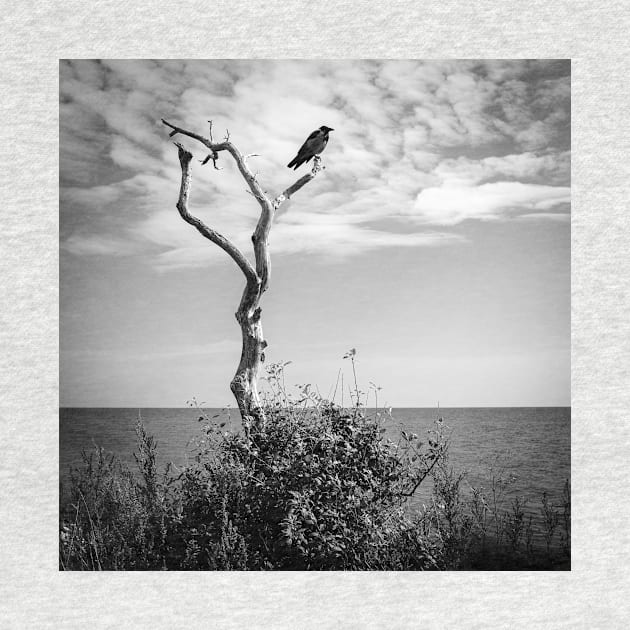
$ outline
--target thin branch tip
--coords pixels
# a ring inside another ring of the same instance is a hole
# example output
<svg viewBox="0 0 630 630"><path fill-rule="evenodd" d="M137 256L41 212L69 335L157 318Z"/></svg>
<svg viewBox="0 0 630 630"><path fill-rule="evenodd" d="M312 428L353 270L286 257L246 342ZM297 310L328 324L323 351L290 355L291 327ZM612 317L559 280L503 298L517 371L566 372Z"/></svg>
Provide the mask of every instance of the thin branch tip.
<svg viewBox="0 0 630 630"><path fill-rule="evenodd" d="M170 123L166 120L163 117L161 120L163 124L167 126L173 130L169 133L169 137L171 137L179 133L179 129L174 125Z"/></svg>

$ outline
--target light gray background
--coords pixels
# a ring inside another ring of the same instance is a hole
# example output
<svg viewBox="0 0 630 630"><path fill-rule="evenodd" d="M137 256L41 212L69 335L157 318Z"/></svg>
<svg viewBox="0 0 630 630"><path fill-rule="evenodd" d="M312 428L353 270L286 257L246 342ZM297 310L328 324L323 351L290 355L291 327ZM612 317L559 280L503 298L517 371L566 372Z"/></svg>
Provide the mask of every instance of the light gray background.
<svg viewBox="0 0 630 630"><path fill-rule="evenodd" d="M381 628L626 628L628 617L628 505L625 478L630 429L626 420L629 398L628 274L629 88L628 40L630 21L627 2L472 1L314 2L145 2L23 2L2 11L2 137L0 152L3 193L0 262L3 300L0 308L1 528L0 625L5 628ZM573 59L573 489L573 569L571 573L316 574L162 573L91 574L61 573L57 571L58 379L58 59L79 57L162 58L262 57L347 58L560 57Z"/></svg>

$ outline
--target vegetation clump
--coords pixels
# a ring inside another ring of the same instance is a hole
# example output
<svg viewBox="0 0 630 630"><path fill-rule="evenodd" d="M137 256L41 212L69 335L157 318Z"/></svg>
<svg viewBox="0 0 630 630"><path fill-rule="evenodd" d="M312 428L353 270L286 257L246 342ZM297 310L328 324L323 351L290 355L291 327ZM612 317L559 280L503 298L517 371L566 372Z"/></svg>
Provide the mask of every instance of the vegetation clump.
<svg viewBox="0 0 630 630"><path fill-rule="evenodd" d="M507 509L502 509L496 493L505 489L505 478L496 475L490 495L473 487L470 497L463 491L464 473L456 474L448 462L448 435L441 419L423 438L401 430L396 443L387 437L384 412L368 414L358 401L360 392L355 388L354 406L348 409L319 397L307 384L294 399L284 391L281 364L268 370L272 394L266 398L264 419L246 418L241 431L225 430L225 423L201 414L204 426L193 460L177 472L170 465L162 472L157 467L157 445L139 420L136 474L101 449L84 456L83 466L72 471L69 486L63 494L60 518L60 568L70 570L427 570L479 568L541 568L532 551L531 515L527 521L520 498ZM545 498L548 558L552 536L565 524L563 539L568 557L570 512L558 513ZM431 504L415 511L408 504L422 483L433 483Z"/></svg>
<svg viewBox="0 0 630 630"><path fill-rule="evenodd" d="M445 446L438 429L425 445L412 435L399 446L386 439L380 418L369 418L359 409L348 410L324 401L316 408L267 407L264 423L250 422L242 432L226 432L210 424L194 460L176 476L172 470L158 474L155 443L138 424L140 476L135 476L101 450L85 458L83 469L73 471L67 504L62 516L61 562L65 569L274 569L278 570L389 569L438 569L436 550L422 538L403 508L412 494L440 458Z"/></svg>

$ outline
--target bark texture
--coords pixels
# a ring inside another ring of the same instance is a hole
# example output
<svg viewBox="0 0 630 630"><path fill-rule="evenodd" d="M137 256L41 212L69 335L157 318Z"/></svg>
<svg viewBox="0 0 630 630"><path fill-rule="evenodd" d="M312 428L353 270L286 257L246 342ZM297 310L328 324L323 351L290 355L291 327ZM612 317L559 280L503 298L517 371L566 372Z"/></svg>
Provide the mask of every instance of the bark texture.
<svg viewBox="0 0 630 630"><path fill-rule="evenodd" d="M171 129L170 137L179 134L195 139L208 149L209 153L201 164L207 164L211 159L216 170L220 170L217 164L220 152L226 151L232 156L251 193L260 204L260 216L252 237L255 261L255 268L233 243L191 214L188 209L192 175L192 154L181 144L176 141L182 174L180 190L177 208L183 220L197 229L202 235L225 251L240 268L245 277L245 287L235 316L241 328L242 340L242 349L240 361L230 386L237 403L246 428L251 421L265 419L257 387L258 376L267 343L264 338L261 317L260 299L268 286L271 267L268 240L274 216L279 207L296 192L313 179L322 168L320 159L317 155L311 171L299 179L274 199L268 197L247 165L247 158L255 155L243 156L229 140L229 133L222 142L214 143L212 136L212 122L210 121L209 138L173 125L162 118L162 123Z"/></svg>

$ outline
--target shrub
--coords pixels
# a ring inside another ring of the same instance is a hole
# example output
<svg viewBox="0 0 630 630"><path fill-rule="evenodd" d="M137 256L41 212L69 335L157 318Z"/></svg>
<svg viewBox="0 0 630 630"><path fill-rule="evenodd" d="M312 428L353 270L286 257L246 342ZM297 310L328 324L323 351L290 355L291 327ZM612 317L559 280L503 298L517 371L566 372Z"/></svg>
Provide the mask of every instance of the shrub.
<svg viewBox="0 0 630 630"><path fill-rule="evenodd" d="M176 475L169 466L161 474L157 467L157 444L138 421L135 473L100 449L83 456L82 466L73 471L60 510L60 568L74 570L389 570L554 568L559 563L552 546L559 535L565 566L570 555L570 493L567 481L560 513L544 493L541 511L547 555L533 549L532 515L526 516L527 500L518 496L507 502L506 491L514 479L498 459L489 465L491 488L466 487L467 474L455 471L449 462L446 428L440 419L424 439L401 430L395 443L387 437L385 426L392 419L385 413L367 414L361 404L356 379L350 410L323 399L305 384L294 398L284 390L283 364L269 367L270 392L265 401L265 420L246 420L241 431L225 430L225 423L201 415L205 423L193 461ZM433 482L431 505L413 513L408 504L421 483ZM349 357L354 371L354 352Z"/></svg>
<svg viewBox="0 0 630 630"><path fill-rule="evenodd" d="M378 418L368 419L360 409L346 410L321 400L318 408L294 409L281 405L267 410L265 423L250 424L242 434L228 433L222 435L185 471L182 488L186 498L196 497L198 501L187 501L183 516L188 522L217 522L217 511L224 510L231 525L245 541L248 568L291 569L349 569L396 568L403 562L407 568L427 568L435 565L430 549L426 549L411 535L412 523L405 516L404 505L441 456L445 444L437 439L430 439L425 449L416 437L405 434L401 444L394 444L383 436L385 430ZM402 558L391 553L396 544L408 546L415 539L414 558Z"/></svg>
<svg viewBox="0 0 630 630"><path fill-rule="evenodd" d="M84 455L83 467L72 474L69 497L62 513L61 564L66 569L270 569L281 570L434 569L440 566L440 553L421 534L404 507L444 454L447 445L439 423L425 441L403 431L397 444L386 438L381 416L368 417L359 406L349 410L318 398L315 405L300 405L293 401L267 403L265 422L249 422L242 432L225 431L209 422L193 462L176 477L170 471L158 476L155 463L156 444L138 424L138 474L134 474L101 450L90 456Z"/></svg>

